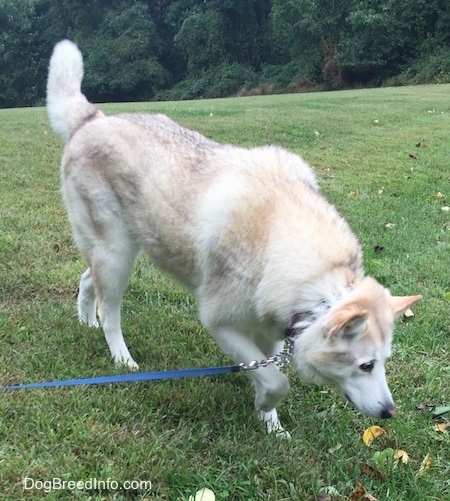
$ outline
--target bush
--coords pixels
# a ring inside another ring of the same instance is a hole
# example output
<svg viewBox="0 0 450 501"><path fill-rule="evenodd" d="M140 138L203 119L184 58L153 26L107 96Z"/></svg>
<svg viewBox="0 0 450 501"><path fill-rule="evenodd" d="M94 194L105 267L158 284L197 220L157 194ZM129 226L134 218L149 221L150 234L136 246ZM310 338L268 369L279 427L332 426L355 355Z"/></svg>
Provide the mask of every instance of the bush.
<svg viewBox="0 0 450 501"><path fill-rule="evenodd" d="M212 68L206 71L201 75L184 80L169 91L157 94L157 99L164 100L175 100L179 99L186 100L202 98L209 98L226 97L234 95L242 88L250 88L258 84L258 79L256 74L246 66L236 63L225 63L216 68Z"/></svg>
<svg viewBox="0 0 450 501"><path fill-rule="evenodd" d="M440 83L450 83L450 47L444 45L440 46L430 39L422 45L419 56L399 74L385 81L383 85L404 85L417 84Z"/></svg>
<svg viewBox="0 0 450 501"><path fill-rule="evenodd" d="M413 64L408 72L414 75L414 83L420 84L423 83L446 83L450 82L450 47L444 46L439 47L434 47L434 51L428 51L426 47L425 50Z"/></svg>

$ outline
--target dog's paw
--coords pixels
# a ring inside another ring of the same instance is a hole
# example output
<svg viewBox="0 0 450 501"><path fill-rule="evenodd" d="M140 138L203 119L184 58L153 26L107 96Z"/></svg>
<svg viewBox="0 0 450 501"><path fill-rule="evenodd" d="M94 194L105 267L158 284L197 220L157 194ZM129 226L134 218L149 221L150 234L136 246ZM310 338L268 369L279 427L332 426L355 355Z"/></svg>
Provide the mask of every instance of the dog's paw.
<svg viewBox="0 0 450 501"><path fill-rule="evenodd" d="M130 357L125 358L121 357L114 357L114 361L117 366L124 367L130 371L134 372L138 370L140 366Z"/></svg>
<svg viewBox="0 0 450 501"><path fill-rule="evenodd" d="M291 440L292 438L291 434L287 431L283 429L282 429L275 432L276 437L285 440Z"/></svg>
<svg viewBox="0 0 450 501"><path fill-rule="evenodd" d="M93 305L90 304L89 306L78 304L78 316L80 324L86 324L90 327L95 327L95 328L99 327L99 324L95 304Z"/></svg>
<svg viewBox="0 0 450 501"><path fill-rule="evenodd" d="M99 327L99 323L97 318L96 317L95 315L93 319L92 320L92 316L88 315L83 315L79 314L79 322L82 324L86 324L90 327L94 328L98 328Z"/></svg>
<svg viewBox="0 0 450 501"><path fill-rule="evenodd" d="M289 432L284 429L279 420L276 409L272 409L271 411L257 410L258 419L264 422L266 426L268 433L274 433L278 438L290 440L292 438Z"/></svg>

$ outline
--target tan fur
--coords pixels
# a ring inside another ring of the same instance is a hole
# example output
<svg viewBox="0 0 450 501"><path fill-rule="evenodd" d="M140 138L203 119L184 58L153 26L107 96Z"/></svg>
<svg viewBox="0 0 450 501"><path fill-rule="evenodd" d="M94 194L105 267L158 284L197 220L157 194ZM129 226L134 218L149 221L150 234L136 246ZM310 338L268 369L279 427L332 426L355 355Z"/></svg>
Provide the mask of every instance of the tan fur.
<svg viewBox="0 0 450 501"><path fill-rule="evenodd" d="M282 347L286 328L298 331L293 360L295 367L309 381L336 385L361 411L372 416L387 417L394 414L394 405L384 377L384 361L389 356L394 318L421 297L395 298L373 279L364 278L360 245L347 223L319 192L313 172L300 157L274 146L249 149L219 144L178 125L163 115L130 114L107 116L97 110L81 95L82 58L74 43L64 41L56 46L50 64L47 101L49 114L55 130L68 140L62 164L63 194L76 242L89 267L81 279L78 306L80 320L97 326L97 303L100 310L100 320L114 361L136 367L123 339L120 323L120 303L136 257L143 249L157 265L195 293L198 299L201 319L221 348L237 362L259 360L277 353ZM256 391L255 407L270 431L283 432L275 408L290 389L287 379L274 365L251 372ZM374 368L368 375L359 366L374 361ZM320 309L319 304L327 304L326 312Z"/></svg>

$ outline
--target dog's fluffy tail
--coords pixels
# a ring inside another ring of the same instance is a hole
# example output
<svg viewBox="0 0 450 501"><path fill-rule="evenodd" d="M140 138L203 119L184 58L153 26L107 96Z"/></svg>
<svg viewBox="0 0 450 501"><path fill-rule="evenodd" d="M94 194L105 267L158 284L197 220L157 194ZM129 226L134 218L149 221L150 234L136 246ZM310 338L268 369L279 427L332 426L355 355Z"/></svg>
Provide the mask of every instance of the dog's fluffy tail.
<svg viewBox="0 0 450 501"><path fill-rule="evenodd" d="M55 45L50 61L47 85L47 109L52 127L67 142L78 128L86 121L104 115L101 111L88 101L81 91L81 84L83 77L83 61L82 54L74 43L68 40L63 40Z"/></svg>

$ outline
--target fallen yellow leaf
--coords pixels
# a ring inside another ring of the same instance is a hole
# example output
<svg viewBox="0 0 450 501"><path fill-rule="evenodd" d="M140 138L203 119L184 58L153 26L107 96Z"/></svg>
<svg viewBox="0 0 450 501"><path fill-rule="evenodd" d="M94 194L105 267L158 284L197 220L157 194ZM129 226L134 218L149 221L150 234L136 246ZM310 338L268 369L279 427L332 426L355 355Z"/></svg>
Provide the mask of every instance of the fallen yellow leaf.
<svg viewBox="0 0 450 501"><path fill-rule="evenodd" d="M358 192L357 190L353 190L349 192L349 195L351 196L355 196L359 193Z"/></svg>
<svg viewBox="0 0 450 501"><path fill-rule="evenodd" d="M401 460L403 464L407 464L409 460L409 455L406 451L398 449L394 453L394 460Z"/></svg>
<svg viewBox="0 0 450 501"><path fill-rule="evenodd" d="M448 428L450 427L450 422L445 422L447 423L439 423L434 425L433 428L435 431L443 433L446 433Z"/></svg>
<svg viewBox="0 0 450 501"><path fill-rule="evenodd" d="M362 439L364 443L367 447L370 447L374 439L384 434L384 429L378 426L371 426L365 430L363 434Z"/></svg>
<svg viewBox="0 0 450 501"><path fill-rule="evenodd" d="M437 192L435 196L437 198L442 198L443 196L441 192Z"/></svg>
<svg viewBox="0 0 450 501"><path fill-rule="evenodd" d="M425 457L417 474L416 475L417 478L421 477L426 471L427 470L430 468L432 461L431 455L428 452Z"/></svg>

